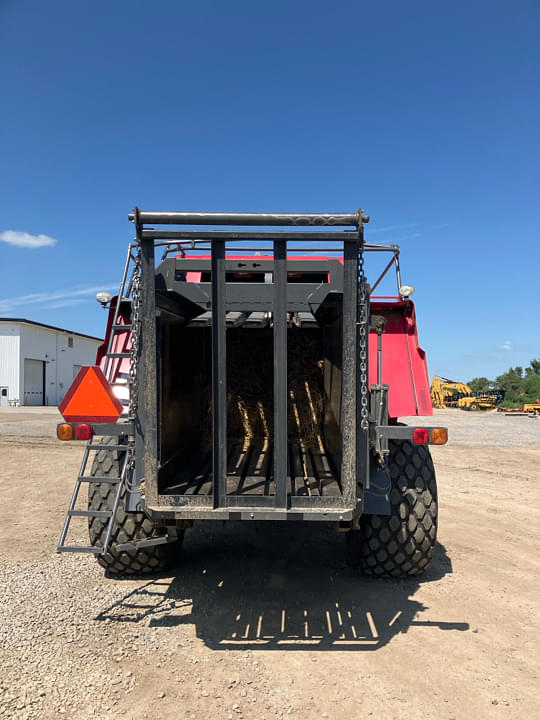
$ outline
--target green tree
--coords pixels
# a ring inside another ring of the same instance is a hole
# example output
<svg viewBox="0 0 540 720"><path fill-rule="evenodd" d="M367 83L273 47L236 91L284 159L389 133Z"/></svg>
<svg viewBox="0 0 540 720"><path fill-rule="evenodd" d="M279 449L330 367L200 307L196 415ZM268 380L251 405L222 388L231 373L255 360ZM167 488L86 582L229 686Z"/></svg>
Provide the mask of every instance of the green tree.
<svg viewBox="0 0 540 720"><path fill-rule="evenodd" d="M532 359L530 362L530 367L526 367L526 374L527 376L536 375L540 375L540 359Z"/></svg>
<svg viewBox="0 0 540 720"><path fill-rule="evenodd" d="M519 407L524 403L536 402L536 399L540 397L540 360L533 359L525 370L519 366L510 369L496 378L495 383L496 388L506 390L505 399L503 405L507 407Z"/></svg>
<svg viewBox="0 0 540 720"><path fill-rule="evenodd" d="M524 402L534 403L540 396L540 374L532 374L525 378L523 383L523 387L525 398Z"/></svg>
<svg viewBox="0 0 540 720"><path fill-rule="evenodd" d="M493 382L485 377L478 377L474 378L467 383L470 386L473 393L484 393L489 391L493 386Z"/></svg>

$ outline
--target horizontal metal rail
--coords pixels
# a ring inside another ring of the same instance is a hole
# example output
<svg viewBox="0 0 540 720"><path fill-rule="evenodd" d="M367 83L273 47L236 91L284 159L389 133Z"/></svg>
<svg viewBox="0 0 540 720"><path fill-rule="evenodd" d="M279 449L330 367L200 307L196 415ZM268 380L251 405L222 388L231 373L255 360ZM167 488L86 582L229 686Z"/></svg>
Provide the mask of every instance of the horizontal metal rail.
<svg viewBox="0 0 540 720"><path fill-rule="evenodd" d="M296 246L291 242L288 242L288 254L290 255L291 251L318 252L324 251L329 252L342 252L342 248L340 248L338 243L332 246L310 246L302 243ZM183 245L176 248L170 248L167 255L179 252L185 253L188 258L188 253L211 249L211 243L207 240L193 243L193 248L191 242L187 245ZM234 246L226 245L227 252L248 252L259 253L267 251L271 254L273 251L273 245L258 245ZM386 246L372 245L364 244L364 251L380 251L397 253L400 250L395 246ZM171 242L155 243L156 246L170 245ZM125 325L120 327L125 330Z"/></svg>
<svg viewBox="0 0 540 720"><path fill-rule="evenodd" d="M185 230L181 229L167 230L152 228L144 228L141 236L146 239L173 241L179 241L183 240L201 242L215 240L245 240L249 241L258 240L276 240L313 241L317 239L321 241L341 241L345 240L358 241L358 232L348 230L326 231L317 230L305 231L292 230L284 231L247 231L239 230L235 231L219 230ZM156 243L155 245L168 243Z"/></svg>
<svg viewBox="0 0 540 720"><path fill-rule="evenodd" d="M369 217L364 215L362 209L355 213L267 213L209 212L179 212L147 211L134 208L134 212L128 215L129 219L139 225L151 223L162 224L196 225L259 226L352 226L358 228L364 223L369 221Z"/></svg>

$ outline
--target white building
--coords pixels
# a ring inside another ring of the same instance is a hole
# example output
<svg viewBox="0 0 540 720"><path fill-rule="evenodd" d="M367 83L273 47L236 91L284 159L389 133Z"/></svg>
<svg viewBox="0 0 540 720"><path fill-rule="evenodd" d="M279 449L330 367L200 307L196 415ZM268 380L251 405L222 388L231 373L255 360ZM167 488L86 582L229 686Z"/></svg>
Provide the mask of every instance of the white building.
<svg viewBox="0 0 540 720"><path fill-rule="evenodd" d="M0 318L0 406L17 403L21 405L56 405L61 401L81 367L95 364L97 348L104 340L95 337L48 325L19 318Z"/></svg>

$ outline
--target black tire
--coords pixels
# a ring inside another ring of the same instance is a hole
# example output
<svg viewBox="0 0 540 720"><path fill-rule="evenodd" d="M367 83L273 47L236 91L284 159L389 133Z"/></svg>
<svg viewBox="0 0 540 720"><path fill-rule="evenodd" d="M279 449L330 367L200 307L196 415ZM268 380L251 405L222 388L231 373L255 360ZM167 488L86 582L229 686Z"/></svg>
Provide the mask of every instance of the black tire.
<svg viewBox="0 0 540 720"><path fill-rule="evenodd" d="M143 513L125 512L126 489L124 485L121 494L111 535L111 540L108 551L103 555L96 555L99 564L112 574L140 574L155 573L167 568L178 554L183 538L184 530L179 531L177 542L147 547L135 552L116 551L117 544L143 539L164 534L165 530L157 526ZM123 451L102 449L97 452L91 470L91 476L119 476L124 456ZM88 491L88 510L112 510L117 486L113 484L103 483L90 483ZM88 522L91 545L103 546L107 525L107 518L90 517ZM115 437L104 437L100 444L114 444L118 442Z"/></svg>
<svg viewBox="0 0 540 720"><path fill-rule="evenodd" d="M473 411L478 411L479 409L479 405L476 403L471 403L469 407L470 410Z"/></svg>
<svg viewBox="0 0 540 720"><path fill-rule="evenodd" d="M391 515L365 515L360 520L360 528L346 533L348 559L351 565L369 575L384 577L415 576L426 570L432 558L437 536L437 491L435 473L429 449L425 446L413 444L409 441L389 441L389 468L391 480L390 500L391 504Z"/></svg>

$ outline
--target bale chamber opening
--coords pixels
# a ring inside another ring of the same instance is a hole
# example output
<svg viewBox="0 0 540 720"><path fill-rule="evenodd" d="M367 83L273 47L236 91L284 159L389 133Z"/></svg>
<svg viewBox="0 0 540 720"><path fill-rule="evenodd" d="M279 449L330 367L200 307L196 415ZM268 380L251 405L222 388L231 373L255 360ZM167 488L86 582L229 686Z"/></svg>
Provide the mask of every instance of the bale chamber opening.
<svg viewBox="0 0 540 720"><path fill-rule="evenodd" d="M287 382L288 495L341 495L339 471L341 456L340 412L341 406L341 332L336 323L310 328L289 326L287 334ZM160 425L158 429L160 448L159 493L167 495L212 495L212 368L210 328L185 327L162 314L160 333ZM273 328L269 325L260 329L241 327L227 329L227 495L273 495L275 491L273 472L274 420L273 374L274 370Z"/></svg>

